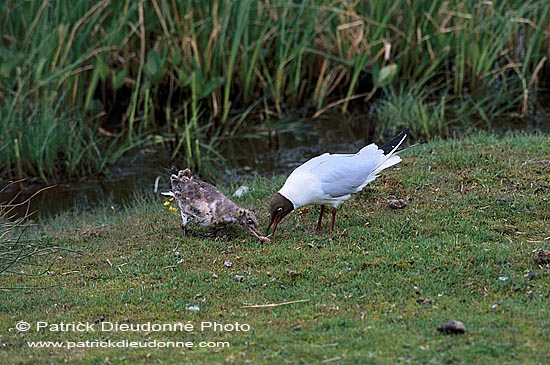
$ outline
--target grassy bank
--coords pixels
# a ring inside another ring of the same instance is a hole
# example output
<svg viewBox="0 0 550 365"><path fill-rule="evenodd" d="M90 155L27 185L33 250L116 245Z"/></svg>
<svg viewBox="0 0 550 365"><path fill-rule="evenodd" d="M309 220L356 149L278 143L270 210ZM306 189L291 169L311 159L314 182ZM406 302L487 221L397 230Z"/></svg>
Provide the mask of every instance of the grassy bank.
<svg viewBox="0 0 550 365"><path fill-rule="evenodd" d="M262 244L241 230L228 230L223 237L182 236L177 212L170 211L159 197L140 197L125 208L59 216L44 227L41 243L69 248L42 265L53 264L45 276L1 275L2 286L21 288L2 290L0 305L0 357L2 363L162 363L211 364L234 363L274 364L333 363L337 364L392 363L542 364L550 361L548 314L550 295L549 266L534 262L536 249L550 249L550 204L547 193L550 188L549 137L542 135L513 135L503 138L480 135L461 141L434 141L403 153L403 163L382 176L341 208L335 234L317 236L309 231L316 225L316 207L295 212L280 224L275 244ZM157 341L228 342L230 347L182 349L155 348L126 350L113 348L29 349L26 341L109 341ZM266 225L269 196L279 188L284 179L256 179L248 183L252 191L237 202L256 211L262 227ZM196 327L189 332L150 331L120 332L99 330L101 322L130 324L188 322ZM60 323L95 322L97 331L39 331L19 332L13 328L18 321ZM450 318L464 322L467 332L463 335L444 335L435 328ZM200 329L201 322L250 325L249 331ZM393 197L410 199L403 210L389 209L386 200ZM261 308L248 306L295 302L288 304ZM235 187L224 189L230 194Z"/></svg>
<svg viewBox="0 0 550 365"><path fill-rule="evenodd" d="M549 75L547 58L550 35L550 4L546 1L414 1L373 2L312 0L299 3L286 0L252 1L106 1L89 2L7 1L0 4L0 83L1 127L0 134L0 178L39 177L43 180L101 172L128 148L133 148L146 133L149 142L163 144L196 169L205 169L209 160L222 158L215 154L223 140L235 135L268 136L285 128L283 121L290 115L315 119L328 112L366 111L375 100L383 100L368 121L381 132L401 129L404 124L427 138L448 133L450 127L494 127L497 118L529 117L541 109L536 94Z"/></svg>

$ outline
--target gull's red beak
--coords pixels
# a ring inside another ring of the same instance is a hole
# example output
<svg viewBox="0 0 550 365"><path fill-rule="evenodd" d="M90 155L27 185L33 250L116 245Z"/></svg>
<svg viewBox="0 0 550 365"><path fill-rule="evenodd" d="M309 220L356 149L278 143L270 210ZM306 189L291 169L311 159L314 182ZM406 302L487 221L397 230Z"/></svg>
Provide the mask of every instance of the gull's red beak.
<svg viewBox="0 0 550 365"><path fill-rule="evenodd" d="M269 224L267 228L266 235L269 235L269 232L272 225L273 225L273 229L272 233L273 237L274 237L277 226L281 219L281 215L279 214L277 214L271 219Z"/></svg>

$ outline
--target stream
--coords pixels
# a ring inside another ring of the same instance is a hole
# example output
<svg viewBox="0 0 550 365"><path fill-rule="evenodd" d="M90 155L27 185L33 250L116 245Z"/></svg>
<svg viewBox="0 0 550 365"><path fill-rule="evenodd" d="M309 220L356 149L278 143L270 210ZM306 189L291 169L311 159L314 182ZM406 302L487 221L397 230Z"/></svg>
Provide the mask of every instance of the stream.
<svg viewBox="0 0 550 365"><path fill-rule="evenodd" d="M256 138L242 139L234 138L224 142L221 154L227 158L223 183L238 183L242 180L255 175L270 177L280 175L288 175L294 168L308 159L325 152L336 153L354 153L368 143L381 143L385 140L373 138L370 134L366 123L345 121L340 118L333 118L329 120L306 121L307 128L301 123L290 124L271 141ZM154 191L158 194L169 189L170 168L173 164L180 169L187 167L170 160L170 151L158 149L146 148L133 151L125 156L114 166L109 167L108 171L104 176L88 178L57 184L39 193L30 200L30 206L23 205L11 211L20 217L27 212L33 212L33 219L51 216L67 210L79 211L92 209L100 205L108 204L114 208L130 200L135 193L141 191ZM539 125L508 125L501 130L521 130L550 132L550 123L546 122ZM23 189L17 198L17 202L24 201L45 185L23 183ZM0 202L5 205L19 190L17 186L11 186L0 194Z"/></svg>

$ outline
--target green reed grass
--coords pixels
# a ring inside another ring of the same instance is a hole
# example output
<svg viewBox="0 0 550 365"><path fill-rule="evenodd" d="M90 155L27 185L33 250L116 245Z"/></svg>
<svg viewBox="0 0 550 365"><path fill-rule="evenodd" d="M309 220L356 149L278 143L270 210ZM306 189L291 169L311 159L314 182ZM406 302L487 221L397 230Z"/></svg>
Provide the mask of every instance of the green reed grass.
<svg viewBox="0 0 550 365"><path fill-rule="evenodd" d="M430 139L436 136L441 136L446 134L446 132L451 126L445 118L446 98L444 97L436 101L429 102L425 89L407 88L402 87L398 89L392 88L387 89L387 96L376 105L376 117L384 128L383 132L387 134L395 134L408 127L415 136L423 136Z"/></svg>
<svg viewBox="0 0 550 365"><path fill-rule="evenodd" d="M54 110L50 109L51 105L44 103L39 110L30 107L26 110L21 110L17 113L11 114L4 107L0 109L4 114L3 124L4 128L0 131L0 140L4 141L3 146L4 152L0 158L0 165L5 169L6 177L10 179L22 178L28 175L35 176L44 182L62 179L66 176L83 176L106 170L107 166L118 160L125 152L138 146L144 139L132 143L120 137L98 137L97 127L86 125L77 112L61 112L58 104Z"/></svg>
<svg viewBox="0 0 550 365"><path fill-rule="evenodd" d="M496 115L528 115L540 76L547 70L550 33L550 3L542 0L519 2L442 1L349 2L312 0L297 3L286 0L251 1L247 0L155 0L144 2L71 2L67 0L23 2L8 0L0 5L1 42L0 47L0 100L9 117L2 116L3 129L17 129L24 121L22 111L28 108L53 110L60 124L67 126L74 110L80 115L79 132L99 140L98 128L115 102L127 108L120 120L112 121L128 145L140 142L139 132L176 135L183 132L174 123L187 120L198 145L213 146L209 141L235 132L239 113L257 104L256 112L281 120L293 109L308 107L313 118L328 112L346 112L377 101L374 97L379 87L423 90L420 95L431 105L444 105L444 112L434 111L442 121L420 122L419 133L428 138L445 132L445 126L454 124L460 117L464 124L491 126ZM2 164L3 177L16 175L14 148L6 148L10 155ZM384 69L395 66L398 71L381 86L376 81ZM215 153L200 153L200 159L216 159ZM24 166L22 174L34 176L35 171ZM44 177L59 173L54 169L44 169ZM18 141L21 152L31 148ZM194 166L198 164L199 153L192 156ZM2 140L3 145L11 143L13 136ZM382 98L392 98L392 93L382 92ZM57 153L42 151L51 156Z"/></svg>

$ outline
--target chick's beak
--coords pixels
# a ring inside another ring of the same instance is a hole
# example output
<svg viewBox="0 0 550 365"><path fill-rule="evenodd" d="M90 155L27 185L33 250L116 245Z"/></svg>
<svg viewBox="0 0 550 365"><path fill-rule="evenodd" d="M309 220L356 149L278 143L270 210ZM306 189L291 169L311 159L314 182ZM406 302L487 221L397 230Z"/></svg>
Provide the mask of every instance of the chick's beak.
<svg viewBox="0 0 550 365"><path fill-rule="evenodd" d="M253 225L247 225L246 228L249 232L253 234L254 236L259 237L261 236L261 234L257 227Z"/></svg>
<svg viewBox="0 0 550 365"><path fill-rule="evenodd" d="M251 234L258 239L263 242L271 242L271 240L267 237L263 236L260 232L258 228L252 225L250 225L246 227Z"/></svg>

